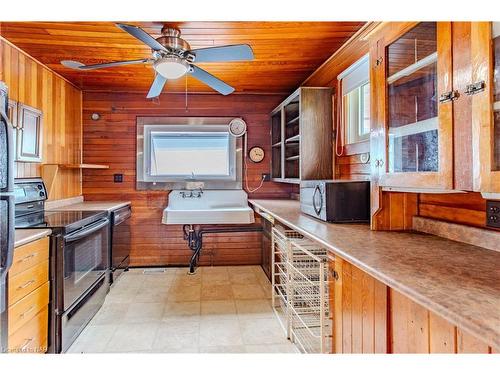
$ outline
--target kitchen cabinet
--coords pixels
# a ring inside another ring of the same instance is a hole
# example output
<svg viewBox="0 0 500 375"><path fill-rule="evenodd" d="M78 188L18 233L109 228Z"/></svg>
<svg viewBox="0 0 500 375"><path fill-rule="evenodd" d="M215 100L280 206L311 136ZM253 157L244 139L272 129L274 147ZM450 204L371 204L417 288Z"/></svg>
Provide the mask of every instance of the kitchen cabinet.
<svg viewBox="0 0 500 375"><path fill-rule="evenodd" d="M387 353L387 287L363 271L338 257L333 260L329 260L331 275L334 281L333 294L330 294L330 306L333 306L333 318L332 347L334 353Z"/></svg>
<svg viewBox="0 0 500 375"><path fill-rule="evenodd" d="M332 148L332 134L333 130L332 115L332 88L301 87L292 94L271 113L271 141L272 145L271 162L271 176L274 181L292 183L298 183L302 180L331 179L333 175Z"/></svg>
<svg viewBox="0 0 500 375"><path fill-rule="evenodd" d="M48 344L48 311L50 291L49 273L49 239L46 237L18 247L14 251L13 263L8 276L8 299L9 303L8 312L9 319L8 324L8 343L9 351L15 353L46 353Z"/></svg>
<svg viewBox="0 0 500 375"><path fill-rule="evenodd" d="M472 71L472 81L468 89L472 99L473 168L473 178L474 190L489 193L500 193L500 187L500 22L472 22L471 27L471 49Z"/></svg>
<svg viewBox="0 0 500 375"><path fill-rule="evenodd" d="M451 59L452 47L450 22L422 22L410 27L404 22L399 28L389 23L389 30L373 43L376 47L371 49L379 55L372 57L372 83L374 92L373 96L376 116L372 125L372 138L377 137L374 162L379 186L384 187L438 189L453 189L453 160L452 103L457 94L451 86L452 68Z"/></svg>

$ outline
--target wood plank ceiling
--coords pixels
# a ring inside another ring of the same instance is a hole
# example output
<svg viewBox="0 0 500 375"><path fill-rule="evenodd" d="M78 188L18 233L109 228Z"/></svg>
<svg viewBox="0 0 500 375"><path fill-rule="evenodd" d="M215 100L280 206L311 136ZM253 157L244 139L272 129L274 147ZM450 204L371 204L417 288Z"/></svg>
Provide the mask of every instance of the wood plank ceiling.
<svg viewBox="0 0 500 375"><path fill-rule="evenodd" d="M179 28L184 39L191 44L192 49L205 47L245 43L252 45L256 59L251 62L206 63L199 66L235 87L237 92L276 93L290 93L296 88L322 63L340 47L362 26L365 22L178 22L167 24ZM151 50L110 22L2 22L0 32L2 36L75 84L85 91L115 91L144 92L148 90L154 75L150 64L112 68L83 72L71 70L60 65L61 60L76 60L89 64L149 57ZM163 22L127 22L141 27L155 37L159 37ZM213 92L210 88L192 78L187 78L188 92ZM164 91L184 93L186 81L182 78L168 82Z"/></svg>

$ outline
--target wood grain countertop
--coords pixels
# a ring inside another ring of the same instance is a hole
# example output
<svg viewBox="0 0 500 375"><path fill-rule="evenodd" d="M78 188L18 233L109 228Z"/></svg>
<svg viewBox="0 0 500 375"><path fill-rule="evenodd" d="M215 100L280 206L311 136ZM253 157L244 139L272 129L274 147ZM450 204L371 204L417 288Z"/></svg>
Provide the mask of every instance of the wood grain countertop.
<svg viewBox="0 0 500 375"><path fill-rule="evenodd" d="M259 200L248 200L257 212L261 210L273 216L276 220L323 245L337 255L428 309L440 315L493 347L500 348L500 252L421 233L373 231L365 224L334 224L323 222L301 213L300 202L292 200Z"/></svg>
<svg viewBox="0 0 500 375"><path fill-rule="evenodd" d="M17 247L34 241L49 235L51 234L51 229L15 229L15 241L14 246Z"/></svg>

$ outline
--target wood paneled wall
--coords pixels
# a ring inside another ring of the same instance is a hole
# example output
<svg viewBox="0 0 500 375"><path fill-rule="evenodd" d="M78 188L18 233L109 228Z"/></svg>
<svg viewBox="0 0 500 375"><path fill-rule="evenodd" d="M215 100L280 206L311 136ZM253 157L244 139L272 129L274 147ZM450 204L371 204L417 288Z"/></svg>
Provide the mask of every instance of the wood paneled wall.
<svg viewBox="0 0 500 375"><path fill-rule="evenodd" d="M43 114L42 124L43 128L42 143L43 149L42 154L44 163L64 164L68 163L80 163L82 146L81 91L65 80L5 40L0 38L0 50L1 62L0 79L8 85L10 99L23 103L41 110ZM53 192L49 199L54 200L81 195L81 179L79 170L60 170L56 178ZM17 177L30 177L43 176L42 163L15 162Z"/></svg>
<svg viewBox="0 0 500 375"><path fill-rule="evenodd" d="M86 200L128 200L132 202L132 231L131 262L133 266L154 266L187 264L191 252L183 239L180 226L161 224L162 211L166 207L168 191L136 191L136 120L137 116L226 116L243 117L248 125L248 146L261 145L267 151L263 163L255 164L249 161L249 179L250 187L257 186L261 178L261 173L270 172L270 112L283 98L279 96L234 94L226 97L212 94L189 94L188 99L188 110L185 109L185 97L181 94L162 94L158 103L146 99L144 94L85 92L83 96L83 137L84 141L83 160L86 163L108 164L110 168L106 170L84 170L83 175L83 192ZM261 264L261 233L256 233L210 235L204 238L204 249L200 264L249 264ZM249 197L288 197L294 188L287 184L265 182L262 188ZM125 177L123 183L113 183L114 173L122 173ZM90 117L95 111L102 116L98 121L92 121Z"/></svg>
<svg viewBox="0 0 500 375"><path fill-rule="evenodd" d="M334 54L307 79L302 85L305 86L315 86L332 87L335 93L333 100L333 112L334 124L332 124L335 130L340 119L340 96L337 76L351 65L369 52L369 44L365 37L376 26L376 22L366 26L359 31L341 48ZM335 166L334 174L336 178L349 179L361 179L366 180L370 179L370 162L361 162L360 154L369 153L370 147L368 140L357 144L347 145L344 149L342 156L336 156L334 151ZM341 131L340 137L344 136L345 132ZM338 150L340 154L340 146Z"/></svg>

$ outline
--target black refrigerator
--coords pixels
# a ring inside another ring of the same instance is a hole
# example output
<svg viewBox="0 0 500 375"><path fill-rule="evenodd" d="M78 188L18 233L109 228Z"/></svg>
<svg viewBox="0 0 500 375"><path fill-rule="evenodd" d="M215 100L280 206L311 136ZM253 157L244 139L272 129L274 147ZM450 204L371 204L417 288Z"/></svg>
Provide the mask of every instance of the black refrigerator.
<svg viewBox="0 0 500 375"><path fill-rule="evenodd" d="M7 312L8 307L7 296L7 274L12 262L14 247L14 162L13 128L10 123L7 115L8 109L8 90L6 85L0 81L0 352L6 352L8 335L7 326L8 320Z"/></svg>

